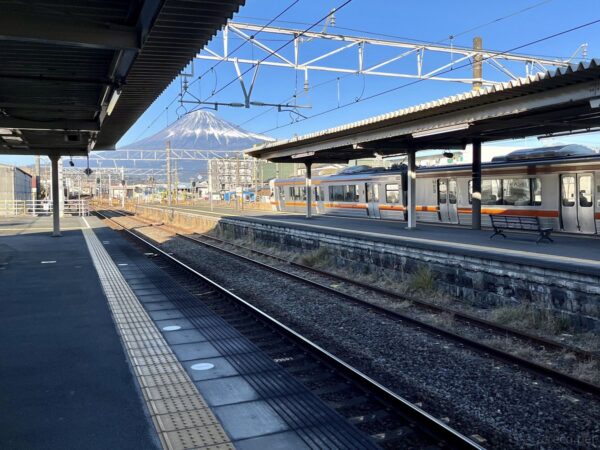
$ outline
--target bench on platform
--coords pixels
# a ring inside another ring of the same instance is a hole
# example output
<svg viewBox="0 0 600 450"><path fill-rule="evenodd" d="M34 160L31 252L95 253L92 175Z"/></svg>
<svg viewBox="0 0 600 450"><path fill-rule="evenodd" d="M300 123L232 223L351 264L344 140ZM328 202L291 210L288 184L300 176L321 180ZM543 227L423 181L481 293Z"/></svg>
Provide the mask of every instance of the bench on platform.
<svg viewBox="0 0 600 450"><path fill-rule="evenodd" d="M501 235L505 238L504 230L514 230L535 231L539 233L539 237L535 243L538 243L545 239L550 242L554 241L550 238L550 234L553 230L553 228L547 227L542 227L539 217L515 216L489 214L494 232L490 239L497 235Z"/></svg>

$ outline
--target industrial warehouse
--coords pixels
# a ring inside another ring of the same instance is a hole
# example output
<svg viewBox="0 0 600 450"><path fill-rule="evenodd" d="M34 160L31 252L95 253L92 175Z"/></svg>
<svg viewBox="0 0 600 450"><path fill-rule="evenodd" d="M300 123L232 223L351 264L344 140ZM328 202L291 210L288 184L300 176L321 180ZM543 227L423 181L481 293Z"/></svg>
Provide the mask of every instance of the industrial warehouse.
<svg viewBox="0 0 600 450"><path fill-rule="evenodd" d="M600 10L594 0L575 6L563 0L491 3L426 1L415 4L362 0L290 1L236 0L13 1L0 1L0 324L2 329L0 443L6 449L116 448L121 449L591 449L600 447L600 58Z"/></svg>

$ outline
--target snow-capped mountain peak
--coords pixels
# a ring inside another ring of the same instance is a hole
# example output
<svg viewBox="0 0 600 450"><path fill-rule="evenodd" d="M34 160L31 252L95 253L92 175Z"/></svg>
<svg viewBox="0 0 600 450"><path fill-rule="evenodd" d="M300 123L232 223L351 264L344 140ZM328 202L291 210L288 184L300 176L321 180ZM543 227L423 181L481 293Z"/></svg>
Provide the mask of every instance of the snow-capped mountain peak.
<svg viewBox="0 0 600 450"><path fill-rule="evenodd" d="M216 150L238 150L250 148L256 144L273 141L270 137L246 131L240 127L217 117L213 112L198 110L185 115L163 130L148 138L133 143L121 148L126 149L151 150L163 150L169 140L172 148L177 149Z"/></svg>

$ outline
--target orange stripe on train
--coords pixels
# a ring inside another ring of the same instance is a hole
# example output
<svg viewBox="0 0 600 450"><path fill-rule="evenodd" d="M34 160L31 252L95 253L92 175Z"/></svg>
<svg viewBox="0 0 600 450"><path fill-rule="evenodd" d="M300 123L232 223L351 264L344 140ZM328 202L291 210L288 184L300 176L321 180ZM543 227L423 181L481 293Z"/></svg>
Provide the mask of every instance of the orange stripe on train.
<svg viewBox="0 0 600 450"><path fill-rule="evenodd" d="M481 213L486 215L493 214L516 216L540 217L555 218L559 217L559 212L552 210L530 210L512 209L490 208L482 208ZM324 203L325 208L367 209L367 205L360 203ZM378 205L379 210L396 211L406 211L406 207L402 205ZM429 205L416 205L416 211L423 212L438 212L440 207ZM299 202L286 202L285 206L307 206L304 200ZM458 208L458 212L462 214L472 214L472 208ZM600 213L596 213L594 217L600 221ZM313 201L312 206L318 206Z"/></svg>
<svg viewBox="0 0 600 450"><path fill-rule="evenodd" d="M540 217L555 218L559 217L559 212L551 210L530 210L510 209L488 208L481 208L481 214L492 215L524 216L531 217ZM472 209L470 208L458 208L458 213L472 214Z"/></svg>

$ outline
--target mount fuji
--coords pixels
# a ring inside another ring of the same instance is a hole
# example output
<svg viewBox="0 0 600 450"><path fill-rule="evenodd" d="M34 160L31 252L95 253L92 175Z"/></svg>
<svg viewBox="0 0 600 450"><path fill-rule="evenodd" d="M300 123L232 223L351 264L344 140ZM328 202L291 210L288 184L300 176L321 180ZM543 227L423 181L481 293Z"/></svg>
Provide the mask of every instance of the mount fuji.
<svg viewBox="0 0 600 450"><path fill-rule="evenodd" d="M115 167L127 169L165 169L165 149L168 141L174 150L225 150L238 151L248 149L254 145L274 141L271 137L249 132L234 124L219 118L212 112L199 110L184 115L168 127L149 137L118 148L114 151L94 152L90 158L90 165L92 169L102 167ZM177 161L172 162L178 166L180 180L188 180L196 177L199 173L206 174L207 162L202 160L187 160ZM139 160L139 154L134 150L156 151L156 160ZM128 177L129 179L136 178L140 179L145 177Z"/></svg>
<svg viewBox="0 0 600 450"><path fill-rule="evenodd" d="M255 144L273 141L270 137L249 132L236 125L219 118L212 112L199 110L184 115L171 125L154 135L125 146L119 149L152 150L164 150L167 142L171 142L171 148L176 149L219 150L239 150L251 148Z"/></svg>

